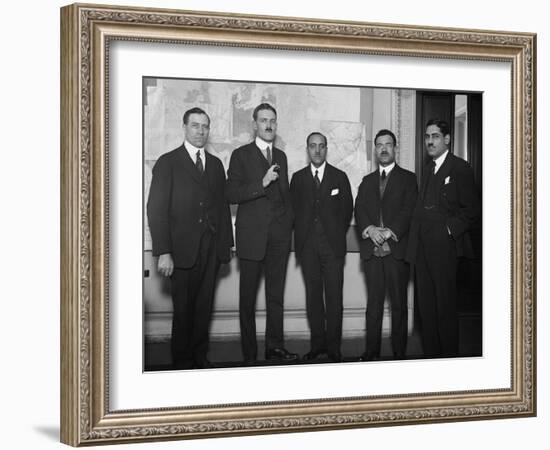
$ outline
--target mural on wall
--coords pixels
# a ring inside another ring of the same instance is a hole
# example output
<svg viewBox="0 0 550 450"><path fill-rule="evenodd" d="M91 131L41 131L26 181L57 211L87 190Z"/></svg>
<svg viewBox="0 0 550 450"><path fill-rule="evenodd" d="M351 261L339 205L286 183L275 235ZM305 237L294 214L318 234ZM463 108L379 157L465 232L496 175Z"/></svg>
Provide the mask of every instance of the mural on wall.
<svg viewBox="0 0 550 450"><path fill-rule="evenodd" d="M321 131L328 139L328 162L346 172L350 180L354 198L362 178L372 170L372 144L373 124L366 121L364 117L371 117L377 92L391 92L390 99L395 99L402 90L380 89L364 87L343 87L200 80L145 78L143 95L144 109L144 202L148 197L152 169L158 157L180 145L184 138L182 127L182 116L185 111L196 106L206 111L212 120L207 150L221 160L227 171L232 150L253 140L252 111L259 103L268 102L274 106L278 113L277 147L285 151L288 160L290 180L293 173L308 164L305 143L307 135L313 131ZM144 250L151 250L151 244L148 226L145 219ZM396 106L389 104L389 110L396 111Z"/></svg>

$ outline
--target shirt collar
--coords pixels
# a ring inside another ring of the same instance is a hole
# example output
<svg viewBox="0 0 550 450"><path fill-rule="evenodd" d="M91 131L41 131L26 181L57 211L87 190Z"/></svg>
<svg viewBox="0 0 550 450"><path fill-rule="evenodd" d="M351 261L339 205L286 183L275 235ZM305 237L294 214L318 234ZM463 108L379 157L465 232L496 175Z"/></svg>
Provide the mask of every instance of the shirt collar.
<svg viewBox="0 0 550 450"><path fill-rule="evenodd" d="M185 141L184 145L192 159L194 162L196 159L196 155L197 151L200 151L200 155L204 162L205 156L205 152L204 148L198 148L191 144L186 140Z"/></svg>
<svg viewBox="0 0 550 450"><path fill-rule="evenodd" d="M271 150L273 146L273 143L269 143L265 141L259 137L256 137L255 140L256 146L261 149L259 150L265 151L268 146Z"/></svg>
<svg viewBox="0 0 550 450"><path fill-rule="evenodd" d="M449 150L446 150L444 153L437 158L433 160L435 164L434 174L435 173L436 173L444 162L449 152Z"/></svg>
<svg viewBox="0 0 550 450"><path fill-rule="evenodd" d="M393 163L392 163L385 167L379 165L379 174L382 174L383 169L384 170L386 174L386 176L390 174L390 173L396 165L394 161Z"/></svg>
<svg viewBox="0 0 550 450"><path fill-rule="evenodd" d="M315 172L318 171L318 176L320 180L322 180L324 173L326 165L326 161L324 161L321 166L317 167L316 167L311 163L310 162L310 167L312 175L315 176Z"/></svg>

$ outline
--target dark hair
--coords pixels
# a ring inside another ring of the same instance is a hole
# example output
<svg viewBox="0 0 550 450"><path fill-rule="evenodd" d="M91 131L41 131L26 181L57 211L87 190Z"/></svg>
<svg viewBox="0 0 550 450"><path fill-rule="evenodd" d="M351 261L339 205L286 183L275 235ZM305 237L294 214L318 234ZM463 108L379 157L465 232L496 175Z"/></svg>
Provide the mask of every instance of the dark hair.
<svg viewBox="0 0 550 450"><path fill-rule="evenodd" d="M187 125L190 115L193 114L197 114L206 115L208 119L209 125L210 123L210 118L206 112L202 109L198 107L193 107L185 112L183 116L183 124Z"/></svg>
<svg viewBox="0 0 550 450"><path fill-rule="evenodd" d="M430 119L426 124L426 128L427 128L432 125L434 125L438 127L443 135L443 136L450 135L450 128L449 124L445 121L441 120L437 118L433 118L435 119Z"/></svg>
<svg viewBox="0 0 550 450"><path fill-rule="evenodd" d="M253 120L256 121L257 117L259 111L264 110L268 110L272 111L277 117L277 113L274 107L268 103L262 103L256 107L253 112Z"/></svg>
<svg viewBox="0 0 550 450"><path fill-rule="evenodd" d="M328 142L326 136L320 132L316 131L314 131L307 136L306 141L306 145L309 145L309 140L312 136L317 135L322 136L324 140L326 147L328 144Z"/></svg>
<svg viewBox="0 0 550 450"><path fill-rule="evenodd" d="M376 135L374 141L374 142L376 146L376 141L379 137L384 136L389 136L391 137L393 141L393 145L396 146L397 144L397 142L395 134L391 131L387 129L381 129Z"/></svg>

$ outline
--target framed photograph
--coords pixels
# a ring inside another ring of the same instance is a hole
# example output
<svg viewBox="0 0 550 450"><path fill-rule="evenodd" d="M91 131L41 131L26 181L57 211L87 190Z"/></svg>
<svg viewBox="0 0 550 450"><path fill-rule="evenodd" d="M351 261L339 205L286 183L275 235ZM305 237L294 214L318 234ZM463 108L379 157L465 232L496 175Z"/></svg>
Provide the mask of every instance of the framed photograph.
<svg viewBox="0 0 550 450"><path fill-rule="evenodd" d="M536 38L534 34L396 25L74 4L61 9L62 166L61 441L74 446L98 444L532 416L536 414L535 263ZM321 294L316 294L308 251L331 254L321 272ZM405 199L394 208L400 219L393 221L391 209L368 221L372 204L393 201L399 191ZM330 219L341 214L343 225L334 232ZM372 289L383 279L381 295ZM399 269L399 281L388 275Z"/></svg>

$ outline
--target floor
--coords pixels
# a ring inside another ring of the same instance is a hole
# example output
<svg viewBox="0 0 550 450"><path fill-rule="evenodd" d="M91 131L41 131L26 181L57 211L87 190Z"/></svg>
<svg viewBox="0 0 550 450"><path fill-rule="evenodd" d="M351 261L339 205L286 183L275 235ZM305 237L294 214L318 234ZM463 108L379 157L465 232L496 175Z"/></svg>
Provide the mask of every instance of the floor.
<svg viewBox="0 0 550 450"><path fill-rule="evenodd" d="M459 357L465 357L482 356L482 339L480 315L463 313L460 317L460 328ZM208 358L213 364L214 368L222 368L242 366L240 340L227 340L211 342ZM173 370L170 354L170 343L166 342L145 343L145 371L154 371ZM357 362L360 355L365 351L363 338L352 338L342 340L342 354L345 362ZM413 335L409 336L406 355L406 359L418 359L423 357L420 337L418 331L413 331ZM297 353L301 356L309 351L309 340L303 339L291 339L286 342L287 350ZM389 337L382 337L381 360L392 360L393 356ZM263 357L264 342L258 340L259 358ZM279 364L260 360L255 364L263 366ZM315 364L331 363L328 359L319 359ZM299 361L292 364L305 364Z"/></svg>

